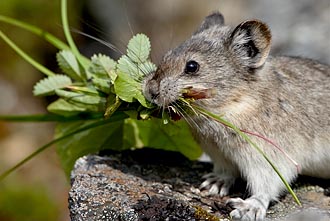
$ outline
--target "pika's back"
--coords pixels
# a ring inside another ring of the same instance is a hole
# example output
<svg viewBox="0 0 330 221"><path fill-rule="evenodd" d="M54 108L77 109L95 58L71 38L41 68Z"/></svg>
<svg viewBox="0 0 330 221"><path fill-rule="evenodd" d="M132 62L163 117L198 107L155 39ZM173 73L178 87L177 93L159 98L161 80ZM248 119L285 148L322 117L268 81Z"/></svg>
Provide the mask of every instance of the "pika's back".
<svg viewBox="0 0 330 221"><path fill-rule="evenodd" d="M328 118L327 120L329 124L330 116L330 67L328 66L309 59L298 58L288 57L277 57L271 58L269 60L272 66L272 71L279 82L280 82L282 90L286 90L287 95L294 99L296 96L305 107L307 111L311 109L317 109L319 112L314 114L323 115Z"/></svg>
<svg viewBox="0 0 330 221"><path fill-rule="evenodd" d="M278 82L278 89L274 81L271 87L284 113L294 121L298 121L296 125L298 130L305 131L311 135L315 133L324 134L325 136L330 134L330 67L328 66L309 59L286 57L277 57L271 58L267 61L271 64L271 73L273 74L274 80Z"/></svg>

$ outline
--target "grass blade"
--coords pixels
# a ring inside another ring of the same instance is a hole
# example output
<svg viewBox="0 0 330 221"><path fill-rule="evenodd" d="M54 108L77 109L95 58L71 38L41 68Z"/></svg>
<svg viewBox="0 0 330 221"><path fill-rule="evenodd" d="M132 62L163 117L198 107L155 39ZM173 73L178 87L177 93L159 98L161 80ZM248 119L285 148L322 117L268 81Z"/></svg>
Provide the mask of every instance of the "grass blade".
<svg viewBox="0 0 330 221"><path fill-rule="evenodd" d="M11 48L25 60L30 64L40 71L44 74L48 76L53 76L56 74L39 63L31 57L21 49L12 41L1 31L0 32L0 38L2 38Z"/></svg>
<svg viewBox="0 0 330 221"><path fill-rule="evenodd" d="M238 128L234 125L218 116L210 112L199 107L194 105L194 109L195 108L201 113L206 116L211 118L232 129L259 152L270 165L274 170L282 181L283 183L298 205L301 206L301 203L296 195L288 183L282 175L277 168L271 161L264 152L260 149L258 145L253 142L249 137Z"/></svg>
<svg viewBox="0 0 330 221"><path fill-rule="evenodd" d="M71 132L60 137L56 139L55 139L39 148L34 152L15 165L0 175L0 182L14 171L30 160L37 155L49 147L58 142L78 133L85 131L89 129L107 124L113 122L127 118L128 116L122 112L118 112L114 114L113 114L111 118L104 120L91 123L77 130Z"/></svg>
<svg viewBox="0 0 330 221"><path fill-rule="evenodd" d="M72 37L69 26L67 12L67 1L65 0L61 0L61 14L63 29L66 39L69 45L72 52L75 56L84 69L87 70L88 68L87 60L83 58L83 57L80 53Z"/></svg>
<svg viewBox="0 0 330 221"><path fill-rule="evenodd" d="M298 163L292 158L281 148L275 143L269 139L264 136L263 136L259 134L244 130L241 130L241 132L263 139L265 141L270 144L277 149L283 154L294 164L296 168L298 173L300 172L300 167Z"/></svg>
<svg viewBox="0 0 330 221"><path fill-rule="evenodd" d="M53 35L46 31L35 26L6 16L0 15L0 21L21 28L30 32L42 38L57 48L61 50L70 50L70 47L65 43Z"/></svg>
<svg viewBox="0 0 330 221"><path fill-rule="evenodd" d="M0 21L23 29L32 33L42 38L51 44L55 47L61 50L71 50L69 46L64 42L50 33L36 26L17 20L16 19L1 15L0 16ZM84 63L88 63L89 61L89 59L83 56L81 56L81 58Z"/></svg>

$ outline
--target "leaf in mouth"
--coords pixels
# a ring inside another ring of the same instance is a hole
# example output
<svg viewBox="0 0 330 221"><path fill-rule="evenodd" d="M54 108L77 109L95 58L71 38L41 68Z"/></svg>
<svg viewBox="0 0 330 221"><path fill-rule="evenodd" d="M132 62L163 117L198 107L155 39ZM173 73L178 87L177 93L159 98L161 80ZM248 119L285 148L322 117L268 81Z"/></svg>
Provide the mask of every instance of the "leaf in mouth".
<svg viewBox="0 0 330 221"><path fill-rule="evenodd" d="M189 87L190 88L185 88L182 92L182 96L186 99L191 99L195 100L211 98L215 95L215 90L211 88L212 89L205 89Z"/></svg>

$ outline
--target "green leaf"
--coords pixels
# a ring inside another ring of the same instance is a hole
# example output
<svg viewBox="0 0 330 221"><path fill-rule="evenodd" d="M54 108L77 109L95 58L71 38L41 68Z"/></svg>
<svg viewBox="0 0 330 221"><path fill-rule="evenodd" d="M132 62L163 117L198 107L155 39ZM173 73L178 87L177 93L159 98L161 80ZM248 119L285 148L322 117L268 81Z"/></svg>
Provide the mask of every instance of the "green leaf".
<svg viewBox="0 0 330 221"><path fill-rule="evenodd" d="M122 72L118 72L118 75L114 85L114 88L117 95L123 100L127 102L133 102L134 98L140 93L141 89L141 84L134 80L128 75Z"/></svg>
<svg viewBox="0 0 330 221"><path fill-rule="evenodd" d="M87 112L89 108L85 107L80 107L71 103L70 103L63 99L59 99L57 100L49 105L48 104L47 110L52 113L67 117L76 115L82 112Z"/></svg>
<svg viewBox="0 0 330 221"><path fill-rule="evenodd" d="M43 96L54 95L56 89L61 89L72 84L72 83L71 79L67 76L63 75L55 75L43 79L41 80L34 86L33 93L36 96Z"/></svg>
<svg viewBox="0 0 330 221"><path fill-rule="evenodd" d="M167 125L163 125L161 120L157 119L146 121L141 121L130 119L127 115L123 115L122 118L117 121L95 128L91 128L88 130L66 139L57 144L57 150L66 173L69 174L73 166L76 159L87 154L94 153L105 149L118 150L122 150L134 148L141 148L146 146L156 148L172 151L178 151L191 159L196 159L201 155L202 151L194 140L185 122L181 121L175 123L171 123ZM73 131L82 128L91 123L91 121L76 121L78 122L62 123L58 124L56 128L55 137L60 137ZM113 115L110 119L116 118L118 111L117 114Z"/></svg>
<svg viewBox="0 0 330 221"><path fill-rule="evenodd" d="M136 63L130 59L130 58L125 55L123 55L118 61L118 63L117 68L119 72L122 72L127 74L133 79L136 81L142 81L143 77L146 75L147 75L156 70L156 65L152 63L153 62L147 60L142 63Z"/></svg>
<svg viewBox="0 0 330 221"><path fill-rule="evenodd" d="M93 80L92 78L93 85L102 92L107 93L105 94L109 94L111 93L111 89L110 85L111 85L110 79L107 80L98 78L94 78Z"/></svg>
<svg viewBox="0 0 330 221"><path fill-rule="evenodd" d="M142 71L143 75L143 76L147 75L151 73L157 69L156 65L150 61L145 61L145 62L139 65L139 69L141 73Z"/></svg>
<svg viewBox="0 0 330 221"><path fill-rule="evenodd" d="M82 69L77 60L74 54L70 51L66 50L63 50L58 53L57 54L57 61L59 66L63 72L63 73L76 80L77 81L82 81Z"/></svg>
<svg viewBox="0 0 330 221"><path fill-rule="evenodd" d="M60 97L68 101L69 102L76 102L81 104L98 106L101 105L105 105L106 101L106 98L98 96L86 95L86 94L68 91L67 91L59 89L54 91L56 92L56 94Z"/></svg>
<svg viewBox="0 0 330 221"><path fill-rule="evenodd" d="M151 45L149 39L146 35L142 34L136 34L129 42L127 48L127 54L128 56L133 62L138 63L143 63L148 59L151 48Z"/></svg>
<svg viewBox="0 0 330 221"><path fill-rule="evenodd" d="M118 75L114 85L115 92L119 98L127 102L133 102L136 98L143 106L148 108L153 106L151 103L146 100L142 93L142 87L141 83L138 82L133 79L127 74L122 72L117 72Z"/></svg>
<svg viewBox="0 0 330 221"><path fill-rule="evenodd" d="M96 55L93 55L91 59L91 67L90 65L89 70L91 73L93 77L94 75L100 78L109 79L107 78L111 77L111 79L115 79L115 76L110 76L114 74L115 73L111 70L115 70L116 68L117 63L109 57L105 55L100 54Z"/></svg>
<svg viewBox="0 0 330 221"><path fill-rule="evenodd" d="M143 72L140 71L138 63L134 63L128 56L124 55L118 60L117 71L120 72L130 75L129 76L129 77L136 81L140 80L143 76Z"/></svg>
<svg viewBox="0 0 330 221"><path fill-rule="evenodd" d="M62 141L57 144L57 151L59 155L62 165L67 175L69 175L71 171L75 161L80 157L88 154L95 153L103 149L122 150L122 137L124 120L118 120L118 121L106 124L102 126L96 128L92 128L88 130L75 135ZM80 122L63 123L57 124L55 133L55 137L60 137L73 131L77 129L82 128L91 123L92 122L86 121L78 121ZM128 116L122 116L123 119Z"/></svg>
<svg viewBox="0 0 330 221"><path fill-rule="evenodd" d="M182 120L175 122L172 121L165 125L163 124L162 119L153 118L149 120L141 121L143 120L135 120L130 118L125 120L124 135L124 149L134 147L140 148L145 147L149 147L172 151L177 151L181 153L190 159L195 160L201 156L202 152L199 146L196 142L192 135L186 122Z"/></svg>
<svg viewBox="0 0 330 221"><path fill-rule="evenodd" d="M156 70L156 66L148 60L150 49L150 44L149 40L146 36L142 34L138 34L131 39L128 45L127 54L122 56L118 61L117 68L117 77L114 84L115 93L123 100L127 102L132 102L138 100L143 106L149 108L154 106L148 102L143 95L142 90L142 81L144 76Z"/></svg>

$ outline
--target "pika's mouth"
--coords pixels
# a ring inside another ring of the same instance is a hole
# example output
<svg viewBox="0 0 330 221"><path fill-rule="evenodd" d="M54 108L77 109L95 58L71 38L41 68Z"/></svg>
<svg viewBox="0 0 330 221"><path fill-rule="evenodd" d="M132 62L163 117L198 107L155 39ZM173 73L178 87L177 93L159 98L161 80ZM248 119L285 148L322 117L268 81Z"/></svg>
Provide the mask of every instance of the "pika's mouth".
<svg viewBox="0 0 330 221"><path fill-rule="evenodd" d="M196 113L191 105L191 103L192 103L197 100L206 99L214 97L215 93L215 89L211 89L199 88L187 87L189 88L185 88L181 91L181 95L179 99L174 102L171 102L168 106L169 115L172 120L180 120L183 115L190 114L196 114Z"/></svg>

